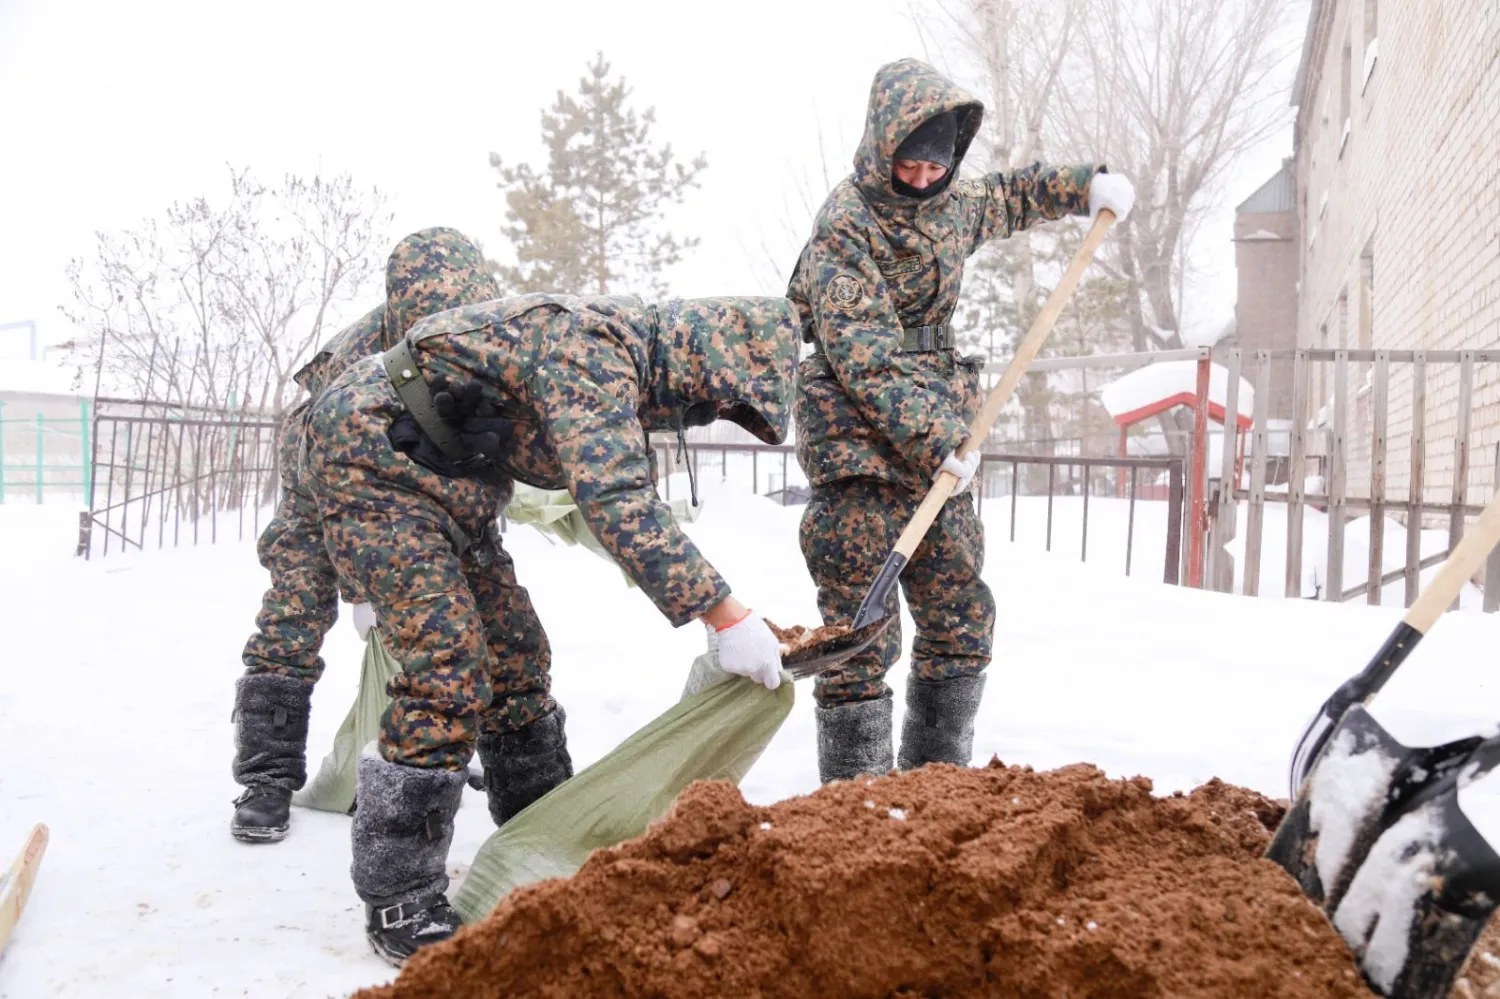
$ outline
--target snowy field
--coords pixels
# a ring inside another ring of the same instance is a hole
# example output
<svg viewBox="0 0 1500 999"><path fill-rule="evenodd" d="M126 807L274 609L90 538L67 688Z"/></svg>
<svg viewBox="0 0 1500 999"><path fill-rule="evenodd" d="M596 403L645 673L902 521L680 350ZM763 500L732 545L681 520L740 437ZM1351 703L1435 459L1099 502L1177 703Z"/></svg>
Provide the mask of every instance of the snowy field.
<svg viewBox="0 0 1500 999"><path fill-rule="evenodd" d="M72 507L0 506L0 595L7 649L0 694L0 852L7 864L33 823L46 821L53 836L28 908L0 965L2 999L66 996L334 997L393 976L362 939L362 909L349 882L348 818L297 809L289 839L276 846L246 846L229 838L232 681L266 581L250 541L111 557L88 563L72 558L77 516ZM1288 754L1308 717L1338 682L1362 665L1402 614L1399 608L1236 597L1166 587L1159 582L1160 526L1137 523L1134 579L1103 549L1119 518L1092 519L1089 565L1080 567L1072 541L1044 553L1033 510L1010 544L1006 503L985 504L991 534L985 572L1000 605L995 657L978 728L975 757L1046 768L1090 760L1114 776L1147 775L1161 792L1190 788L1215 776L1284 797ZM529 528L512 528L506 540L553 640L556 694L568 709L573 760L584 767L674 702L704 636L696 625L674 631L615 570L581 548L554 546ZM1407 741L1430 742L1487 729L1500 715L1500 619L1466 611L1448 615L1377 702L1376 715ZM800 508L724 491L705 481L705 513L689 530L747 603L782 624L815 623L813 589L796 548ZM804 686L789 720L743 785L747 798L764 804L816 788L811 691ZM361 647L345 615L324 647L329 669L314 698L310 765L315 768L353 694ZM458 875L492 829L481 794L468 791L450 861Z"/></svg>

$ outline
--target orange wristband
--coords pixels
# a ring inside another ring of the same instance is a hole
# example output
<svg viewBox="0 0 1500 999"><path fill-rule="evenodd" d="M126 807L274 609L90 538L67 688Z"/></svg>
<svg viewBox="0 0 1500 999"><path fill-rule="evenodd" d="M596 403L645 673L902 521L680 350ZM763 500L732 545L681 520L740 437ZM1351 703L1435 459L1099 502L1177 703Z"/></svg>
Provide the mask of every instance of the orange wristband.
<svg viewBox="0 0 1500 999"><path fill-rule="evenodd" d="M722 632L731 628L742 622L750 617L753 610L747 609L744 615L729 624L715 628L716 633Z"/></svg>

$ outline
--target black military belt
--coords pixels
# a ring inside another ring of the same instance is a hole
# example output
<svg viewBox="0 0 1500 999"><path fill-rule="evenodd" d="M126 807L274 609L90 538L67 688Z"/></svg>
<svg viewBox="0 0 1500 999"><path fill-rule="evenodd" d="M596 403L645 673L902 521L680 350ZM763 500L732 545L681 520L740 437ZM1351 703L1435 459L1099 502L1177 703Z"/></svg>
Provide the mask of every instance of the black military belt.
<svg viewBox="0 0 1500 999"><path fill-rule="evenodd" d="M463 462L472 457L472 452L463 444L455 430L440 418L436 410L432 395L407 341L403 340L382 354L382 360L387 374L400 399L422 430L449 457L458 462Z"/></svg>
<svg viewBox="0 0 1500 999"><path fill-rule="evenodd" d="M901 351L911 353L922 353L953 349L956 344L951 323L938 325L902 328ZM813 353L819 354L823 353L822 343L813 338Z"/></svg>
<svg viewBox="0 0 1500 999"><path fill-rule="evenodd" d="M904 352L917 352L921 353L952 349L956 345L951 324L934 325L902 328L901 347Z"/></svg>

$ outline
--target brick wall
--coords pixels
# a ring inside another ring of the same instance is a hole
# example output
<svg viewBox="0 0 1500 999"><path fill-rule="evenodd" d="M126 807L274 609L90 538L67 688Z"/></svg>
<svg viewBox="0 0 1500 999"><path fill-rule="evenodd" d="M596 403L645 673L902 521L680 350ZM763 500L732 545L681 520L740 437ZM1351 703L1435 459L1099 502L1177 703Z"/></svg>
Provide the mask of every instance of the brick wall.
<svg viewBox="0 0 1500 999"><path fill-rule="evenodd" d="M1297 314L1296 285L1299 267L1296 214L1291 212L1237 214L1235 223L1237 290L1235 343L1245 351L1291 348L1297 346ZM1285 419L1291 416L1292 361L1271 361L1270 386L1267 402L1268 418ZM1242 361L1242 375L1253 387L1256 383L1258 365L1247 354Z"/></svg>
<svg viewBox="0 0 1500 999"><path fill-rule="evenodd" d="M1297 178L1302 230L1298 331L1302 346L1451 349L1500 347L1500 15L1500 6L1490 0L1444 0L1440 3L1378 0L1373 31L1377 55L1367 79L1368 19L1375 0L1326 0L1298 118ZM1456 365L1428 368L1426 422L1426 497L1438 503L1451 497L1458 382ZM1493 492L1495 444L1500 443L1500 365L1478 365L1474 381L1469 502L1482 502ZM1412 403L1410 370L1393 364L1389 392L1387 496L1407 495ZM1349 365L1350 495L1368 495L1370 396L1363 395L1364 365ZM1315 371L1313 414L1331 393L1332 371ZM1342 113L1341 87L1348 87L1348 119Z"/></svg>

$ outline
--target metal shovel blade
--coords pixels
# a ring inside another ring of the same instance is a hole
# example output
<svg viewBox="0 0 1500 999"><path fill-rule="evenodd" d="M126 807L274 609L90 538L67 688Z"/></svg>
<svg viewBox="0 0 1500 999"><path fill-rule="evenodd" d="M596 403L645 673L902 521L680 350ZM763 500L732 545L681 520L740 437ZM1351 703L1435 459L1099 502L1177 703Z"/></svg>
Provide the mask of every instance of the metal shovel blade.
<svg viewBox="0 0 1500 999"><path fill-rule="evenodd" d="M1470 783L1486 775L1500 758L1500 739L1491 738L1409 799L1378 837L1331 917L1334 925L1354 953L1363 974L1381 995L1396 999L1446 999L1475 942L1493 914L1500 895L1500 855L1461 809L1460 792Z"/></svg>
<svg viewBox="0 0 1500 999"><path fill-rule="evenodd" d="M881 619L862 628L808 644L786 654L782 659L783 665L795 679L803 679L836 668L848 659L861 652L883 633L890 619Z"/></svg>
<svg viewBox="0 0 1500 999"><path fill-rule="evenodd" d="M857 611L850 631L799 647L783 657L783 665L795 679L803 679L835 668L873 643L896 617L890 599L908 558L894 550L888 557Z"/></svg>
<svg viewBox="0 0 1500 999"><path fill-rule="evenodd" d="M1307 781L1274 835L1264 855L1287 870L1312 900L1333 912L1379 837L1423 790L1442 780L1466 760L1482 740L1478 736L1430 747L1409 747L1396 740L1362 705L1356 705L1345 710L1339 723L1328 730Z"/></svg>

